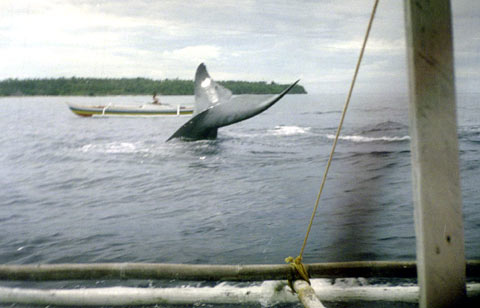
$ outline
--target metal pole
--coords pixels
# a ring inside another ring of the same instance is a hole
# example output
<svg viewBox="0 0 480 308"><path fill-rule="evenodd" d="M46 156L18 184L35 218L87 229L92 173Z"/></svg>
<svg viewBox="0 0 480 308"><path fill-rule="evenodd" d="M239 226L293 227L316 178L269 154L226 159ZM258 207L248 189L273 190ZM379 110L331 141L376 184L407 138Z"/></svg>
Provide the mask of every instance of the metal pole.
<svg viewBox="0 0 480 308"><path fill-rule="evenodd" d="M420 308L460 307L466 296L465 281L465 263L462 214L457 135L451 12L449 0L406 0L405 5L407 47L409 66L410 96L410 124L415 228L417 244L417 268L420 291Z"/></svg>

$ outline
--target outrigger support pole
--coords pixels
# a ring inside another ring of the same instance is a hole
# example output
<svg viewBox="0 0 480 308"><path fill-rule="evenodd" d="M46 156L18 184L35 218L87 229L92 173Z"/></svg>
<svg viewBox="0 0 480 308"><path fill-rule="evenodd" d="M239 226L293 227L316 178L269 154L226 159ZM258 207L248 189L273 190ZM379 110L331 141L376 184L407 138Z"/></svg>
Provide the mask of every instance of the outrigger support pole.
<svg viewBox="0 0 480 308"><path fill-rule="evenodd" d="M294 289L297 294L300 301L304 306L306 308L325 308L325 307L318 298L313 288L304 280L296 280L293 284Z"/></svg>

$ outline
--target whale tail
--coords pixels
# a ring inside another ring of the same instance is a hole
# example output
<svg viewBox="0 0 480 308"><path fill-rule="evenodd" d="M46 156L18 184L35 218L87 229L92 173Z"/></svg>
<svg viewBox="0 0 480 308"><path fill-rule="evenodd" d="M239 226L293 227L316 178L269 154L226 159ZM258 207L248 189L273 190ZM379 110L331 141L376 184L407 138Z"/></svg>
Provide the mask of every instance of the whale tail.
<svg viewBox="0 0 480 308"><path fill-rule="evenodd" d="M198 67L196 71L195 78L194 90L195 98L195 103L193 116L194 116L211 107L218 104L228 101L232 96L232 92L228 89L215 82L209 75L205 65L202 62Z"/></svg>
<svg viewBox="0 0 480 308"><path fill-rule="evenodd" d="M266 110L278 101L294 87L300 81L298 80L289 86L279 94L273 96L266 99L262 96L255 96L243 95L232 97L231 91L216 83L209 75L203 62L197 69L195 76L195 104L193 117L173 134L167 141L176 138L182 138L187 140L216 139L218 128L239 122L254 116Z"/></svg>

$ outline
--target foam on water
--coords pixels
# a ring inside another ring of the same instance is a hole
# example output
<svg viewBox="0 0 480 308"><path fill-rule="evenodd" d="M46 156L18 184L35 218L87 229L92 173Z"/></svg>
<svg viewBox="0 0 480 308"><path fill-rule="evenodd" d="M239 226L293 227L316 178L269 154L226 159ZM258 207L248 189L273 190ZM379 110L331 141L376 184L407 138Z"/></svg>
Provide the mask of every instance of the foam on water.
<svg viewBox="0 0 480 308"><path fill-rule="evenodd" d="M305 134L309 132L311 128L310 127L290 126L283 126L279 125L281 126L276 126L272 129L264 130L258 131L260 130L252 130L248 132L244 132L235 130L229 131L223 131L222 134L233 138L261 138L265 136L290 136L301 135Z"/></svg>
<svg viewBox="0 0 480 308"><path fill-rule="evenodd" d="M137 143L123 142L111 142L104 144L87 144L81 147L80 150L82 152L91 152L116 154L117 153L131 153L146 152L150 151L147 148L143 147Z"/></svg>
<svg viewBox="0 0 480 308"><path fill-rule="evenodd" d="M375 142L383 141L384 142L400 142L410 140L410 136L395 136L391 137L387 136L375 137L370 137L358 135L348 135L344 136L340 136L339 139L340 140L350 141L358 143ZM327 137L329 139L335 139L335 135L331 134L328 134Z"/></svg>
<svg viewBox="0 0 480 308"><path fill-rule="evenodd" d="M304 134L310 131L310 127L289 126L275 126L275 128L271 130L268 131L269 134L279 136L287 136Z"/></svg>

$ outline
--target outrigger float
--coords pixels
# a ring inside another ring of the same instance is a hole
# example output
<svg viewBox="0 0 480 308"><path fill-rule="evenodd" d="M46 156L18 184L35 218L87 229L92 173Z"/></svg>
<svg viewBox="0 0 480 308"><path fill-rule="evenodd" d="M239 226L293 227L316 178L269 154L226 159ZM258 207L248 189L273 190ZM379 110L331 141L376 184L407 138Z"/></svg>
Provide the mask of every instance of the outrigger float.
<svg viewBox="0 0 480 308"><path fill-rule="evenodd" d="M175 106L167 104L159 104L149 103L138 105L121 105L117 104L97 105L84 105L69 103L67 104L70 110L75 114L82 117L103 116L145 116L149 117L154 116L170 116L191 115L193 112L193 107L188 107L180 105Z"/></svg>

